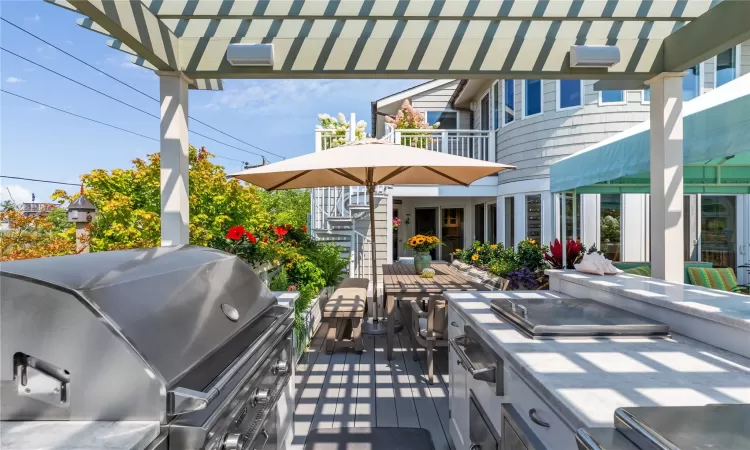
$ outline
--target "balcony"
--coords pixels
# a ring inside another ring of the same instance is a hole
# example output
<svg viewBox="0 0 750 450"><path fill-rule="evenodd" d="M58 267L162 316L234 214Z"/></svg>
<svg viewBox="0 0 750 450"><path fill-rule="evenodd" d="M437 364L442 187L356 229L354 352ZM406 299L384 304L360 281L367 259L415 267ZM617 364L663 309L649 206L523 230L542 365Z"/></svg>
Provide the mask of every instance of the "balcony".
<svg viewBox="0 0 750 450"><path fill-rule="evenodd" d="M435 151L486 161L494 161L495 156L494 143L494 133L488 130L444 130L434 129L416 130L396 129L388 132L384 138L406 146L421 148L426 150Z"/></svg>

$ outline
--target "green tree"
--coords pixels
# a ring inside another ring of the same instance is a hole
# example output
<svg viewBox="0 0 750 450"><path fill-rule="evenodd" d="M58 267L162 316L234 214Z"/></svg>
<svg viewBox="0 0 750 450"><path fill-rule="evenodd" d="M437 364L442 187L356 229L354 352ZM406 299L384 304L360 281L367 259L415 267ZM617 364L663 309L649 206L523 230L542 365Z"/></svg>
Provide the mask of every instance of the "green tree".
<svg viewBox="0 0 750 450"><path fill-rule="evenodd" d="M152 154L143 159L134 159L132 168L109 171L98 169L80 177L86 188L86 195L97 208L98 217L90 228L91 251L103 251L130 248L159 246L160 242L160 154ZM204 148L197 149L191 145L189 152L190 243L197 245L210 246L219 239L223 240L227 229L233 225L242 224L249 228L269 226L271 217L262 206L262 196L266 194L255 187L227 178L223 167L211 162L212 155ZM72 201L78 194L70 196L65 191L55 191L54 199Z"/></svg>
<svg viewBox="0 0 750 450"><path fill-rule="evenodd" d="M310 210L310 194L309 190L283 190L281 191L263 192L260 194L261 206L269 215L269 219L272 224L290 224L297 228L301 227L307 223L307 217Z"/></svg>

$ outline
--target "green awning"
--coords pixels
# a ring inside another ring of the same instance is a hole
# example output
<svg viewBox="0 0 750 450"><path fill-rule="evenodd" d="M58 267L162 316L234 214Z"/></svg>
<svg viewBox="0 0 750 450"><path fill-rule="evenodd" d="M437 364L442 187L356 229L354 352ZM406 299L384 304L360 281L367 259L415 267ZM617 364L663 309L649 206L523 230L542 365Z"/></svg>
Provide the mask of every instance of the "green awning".
<svg viewBox="0 0 750 450"><path fill-rule="evenodd" d="M700 193L723 194L750 194L750 75L746 75L687 103L684 108L684 190L685 194ZM556 162L550 167L550 183L552 192L575 191L579 193L648 193L650 189L650 125L647 121L584 150Z"/></svg>

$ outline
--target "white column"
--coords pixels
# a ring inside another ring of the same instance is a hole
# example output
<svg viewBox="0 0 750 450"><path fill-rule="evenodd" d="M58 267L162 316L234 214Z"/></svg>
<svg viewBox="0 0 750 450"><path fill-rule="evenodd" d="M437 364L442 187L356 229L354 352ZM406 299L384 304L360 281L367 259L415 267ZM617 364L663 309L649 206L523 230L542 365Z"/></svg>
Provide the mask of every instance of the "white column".
<svg viewBox="0 0 750 450"><path fill-rule="evenodd" d="M386 240L387 244L386 251L386 263L393 263L394 256L393 253L393 238L394 240L393 231L393 197L390 192L387 193L386 230Z"/></svg>
<svg viewBox="0 0 750 450"><path fill-rule="evenodd" d="M647 261L646 234L647 223L646 218L647 201L646 194L622 194L621 223L621 261Z"/></svg>
<svg viewBox="0 0 750 450"><path fill-rule="evenodd" d="M580 203L581 201L581 215L580 232L582 242L589 247L595 244L598 246L598 240L597 231L599 227L600 215L598 204L598 195L594 194L581 194Z"/></svg>
<svg viewBox="0 0 750 450"><path fill-rule="evenodd" d="M188 170L189 166L188 153L189 146L188 135L188 80L183 74L176 72L159 72L161 109L160 144L161 172L161 246L189 244L189 213Z"/></svg>
<svg viewBox="0 0 750 450"><path fill-rule="evenodd" d="M526 196L523 194L514 194L514 212L515 216L514 225L514 238L513 247L516 248L518 243L525 239L527 234L526 227Z"/></svg>
<svg viewBox="0 0 750 450"><path fill-rule="evenodd" d="M682 73L663 73L647 82L651 92L650 115L650 162L651 184L651 212L650 216L652 273L652 277L680 283L684 281L683 252L683 126Z"/></svg>
<svg viewBox="0 0 750 450"><path fill-rule="evenodd" d="M505 231L505 218L506 214L505 207L505 198L501 196L497 196L496 201L497 209L496 207L497 238L497 242L502 242L504 246L506 246Z"/></svg>

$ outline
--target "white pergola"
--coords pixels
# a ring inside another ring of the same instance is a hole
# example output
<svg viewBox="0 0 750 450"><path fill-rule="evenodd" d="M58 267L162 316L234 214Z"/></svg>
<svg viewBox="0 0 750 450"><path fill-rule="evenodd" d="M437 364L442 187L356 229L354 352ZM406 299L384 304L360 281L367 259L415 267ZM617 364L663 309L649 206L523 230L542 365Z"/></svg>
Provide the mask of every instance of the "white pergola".
<svg viewBox="0 0 750 450"><path fill-rule="evenodd" d="M133 63L155 71L160 77L161 109L161 141L162 245L172 245L188 243L188 89L222 89L222 78L375 78L598 79L597 89L638 89L648 85L651 90L651 239L653 276L677 282L683 279L683 243L682 80L684 70L750 38L750 0L510 0L44 0L84 15L78 25L112 38L108 46L133 55ZM608 69L571 68L569 51L572 45L607 45L619 48L621 61ZM273 44L273 65L266 67L233 66L226 59L227 46L234 43Z"/></svg>

